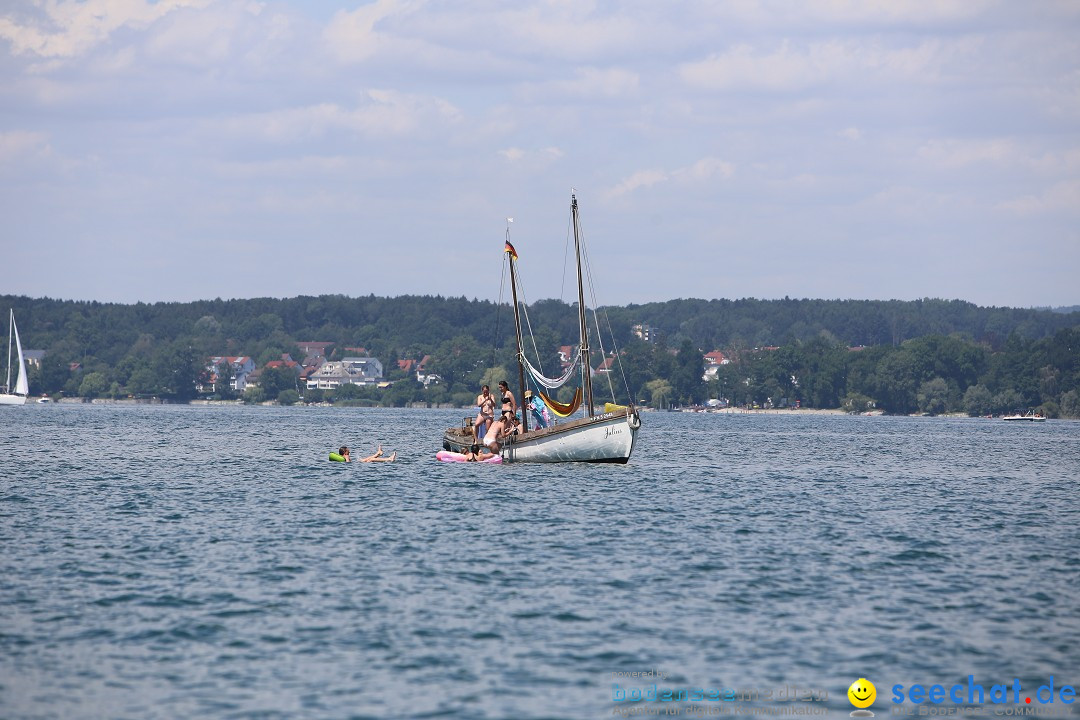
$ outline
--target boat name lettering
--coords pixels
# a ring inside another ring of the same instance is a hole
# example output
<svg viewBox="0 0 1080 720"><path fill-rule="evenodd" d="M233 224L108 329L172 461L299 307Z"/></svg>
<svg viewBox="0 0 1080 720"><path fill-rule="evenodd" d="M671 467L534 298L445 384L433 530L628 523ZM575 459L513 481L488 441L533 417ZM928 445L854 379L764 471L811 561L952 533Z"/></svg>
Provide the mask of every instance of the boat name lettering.
<svg viewBox="0 0 1080 720"><path fill-rule="evenodd" d="M605 429L605 438L609 437L616 434L621 434L622 432L621 428L612 428L610 427Z"/></svg>

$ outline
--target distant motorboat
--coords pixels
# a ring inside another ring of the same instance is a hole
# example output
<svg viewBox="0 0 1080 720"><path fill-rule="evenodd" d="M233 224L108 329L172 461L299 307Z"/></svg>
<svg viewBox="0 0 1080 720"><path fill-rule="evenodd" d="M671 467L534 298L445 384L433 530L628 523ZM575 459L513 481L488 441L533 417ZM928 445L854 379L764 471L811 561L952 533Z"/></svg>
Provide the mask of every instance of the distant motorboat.
<svg viewBox="0 0 1080 720"><path fill-rule="evenodd" d="M0 395L0 406L25 404L28 393L28 383L24 357L12 309L9 314L9 341L6 383L3 387L3 391ZM13 391L11 386L12 356L12 342L13 338L17 353L18 371L16 383Z"/></svg>
<svg viewBox="0 0 1080 720"><path fill-rule="evenodd" d="M52 402L52 400L46 395L41 396L36 402L39 404L47 404Z"/></svg>
<svg viewBox="0 0 1080 720"><path fill-rule="evenodd" d="M1029 411L1025 413L1019 413L1003 416L1002 419L1006 421L1045 422L1046 417L1033 411Z"/></svg>

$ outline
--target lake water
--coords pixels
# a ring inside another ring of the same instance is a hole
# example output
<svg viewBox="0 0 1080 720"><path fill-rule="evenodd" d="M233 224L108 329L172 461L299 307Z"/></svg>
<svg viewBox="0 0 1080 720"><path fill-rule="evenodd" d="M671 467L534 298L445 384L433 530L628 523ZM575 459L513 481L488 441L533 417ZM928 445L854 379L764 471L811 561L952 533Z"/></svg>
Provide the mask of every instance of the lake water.
<svg viewBox="0 0 1080 720"><path fill-rule="evenodd" d="M1045 683L1080 685L1080 422L1025 424L973 419L645 413L639 444L628 466L461 465L435 462L443 427L458 423L465 412L337 408L32 405L0 412L4 448L0 477L0 718L595 718L627 713L737 716L777 708L848 717L847 686L862 676L877 684L876 715L888 716L892 686L1020 683L1028 696ZM774 691L751 702L663 703L648 694L656 687ZM400 454L396 464L332 464L326 454L344 443L361 457L379 444ZM809 691L828 695L820 702L780 698ZM640 704L619 700L619 693L646 693Z"/></svg>

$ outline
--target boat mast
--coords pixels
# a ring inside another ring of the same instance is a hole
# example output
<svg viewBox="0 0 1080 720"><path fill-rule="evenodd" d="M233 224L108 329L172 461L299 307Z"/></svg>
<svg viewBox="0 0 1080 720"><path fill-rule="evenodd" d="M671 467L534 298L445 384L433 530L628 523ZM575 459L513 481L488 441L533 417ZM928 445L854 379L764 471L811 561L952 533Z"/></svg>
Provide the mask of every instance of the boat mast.
<svg viewBox="0 0 1080 720"><path fill-rule="evenodd" d="M528 425L527 414L524 407L524 398L525 388L523 354L524 349L518 301L514 253L509 252L512 247L509 242L509 224L507 225L506 236L507 252L510 269L510 275L514 312L518 368L519 372L519 383L521 403L519 406L521 410L522 433L528 432Z"/></svg>
<svg viewBox="0 0 1080 720"><path fill-rule="evenodd" d="M13 313L13 308L10 309L9 326L9 340L7 364L7 376L4 388L4 393L10 393L11 383L11 359L12 337L12 331L14 326Z"/></svg>
<svg viewBox="0 0 1080 720"><path fill-rule="evenodd" d="M592 388L590 355L584 298L579 229L578 206L576 196L572 191L572 215L575 247L578 287L579 318L581 355L583 363L585 394L587 401L588 417L594 417L594 404Z"/></svg>

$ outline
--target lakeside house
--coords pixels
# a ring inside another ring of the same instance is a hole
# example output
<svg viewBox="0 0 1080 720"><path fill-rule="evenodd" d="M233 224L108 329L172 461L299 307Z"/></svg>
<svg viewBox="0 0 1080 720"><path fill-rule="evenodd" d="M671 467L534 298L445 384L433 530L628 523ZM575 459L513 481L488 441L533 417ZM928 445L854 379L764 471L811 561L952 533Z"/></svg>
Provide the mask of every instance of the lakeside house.
<svg viewBox="0 0 1080 720"><path fill-rule="evenodd" d="M607 356L593 372L594 376L601 374L607 374L611 372L614 366L615 358L614 356Z"/></svg>
<svg viewBox="0 0 1080 720"><path fill-rule="evenodd" d="M209 387L200 384L195 388L200 392L214 393L218 391L217 386L220 381L218 371L222 364L227 363L230 367L229 387L236 392L242 393L246 388L249 376L255 371L256 365L252 358L248 356L212 356L207 367L209 382Z"/></svg>
<svg viewBox="0 0 1080 720"><path fill-rule="evenodd" d="M332 389L348 384L364 386L376 386L383 381L383 366L377 358L369 357L346 357L339 361L327 361L321 364L315 371L307 374L306 387L310 389Z"/></svg>
<svg viewBox="0 0 1080 720"><path fill-rule="evenodd" d="M715 378L720 367L731 363L730 359L720 350L714 350L703 355L705 364L704 373L702 377L703 381L708 382Z"/></svg>
<svg viewBox="0 0 1080 720"><path fill-rule="evenodd" d="M30 349L23 349L23 357L25 362L28 367L37 368L41 367L43 359L46 354L46 350Z"/></svg>

